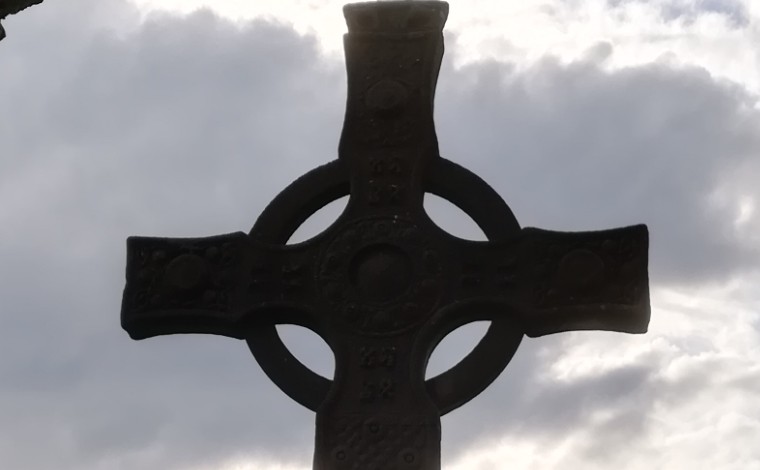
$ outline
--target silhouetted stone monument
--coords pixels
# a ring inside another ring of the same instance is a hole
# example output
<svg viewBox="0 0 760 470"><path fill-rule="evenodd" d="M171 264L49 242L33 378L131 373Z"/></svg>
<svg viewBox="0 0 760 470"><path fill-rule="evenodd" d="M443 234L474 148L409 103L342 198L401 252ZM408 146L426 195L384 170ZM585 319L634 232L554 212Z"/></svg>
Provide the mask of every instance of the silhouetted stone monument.
<svg viewBox="0 0 760 470"><path fill-rule="evenodd" d="M520 227L505 201L479 177L439 155L433 119L434 92L443 52L442 30L448 13L447 3L432 1L349 4L344 10L349 30L345 42L348 77L348 100L338 159L305 174L280 193L261 214L251 231L204 238L179 239L131 237L128 241L127 281L122 306L122 325L134 339L174 333L209 333L244 339L267 375L291 398L317 413L314 469L440 470L440 416L466 403L486 388L505 369L524 335L535 337L564 331L593 329L637 333L646 332L650 315L647 270L648 234L644 225L595 232L567 233ZM287 350L273 326L285 322L311 328L329 344L335 356L335 376L331 381L310 371ZM492 322L481 342L457 366L433 379L425 380L427 360L440 340L459 326L479 319ZM433 223L422 206L425 192L443 196L471 216L487 235L488 242L463 241L444 232ZM350 195L346 209L330 227L304 243L285 245L291 234L314 212L344 195Z"/></svg>
<svg viewBox="0 0 760 470"><path fill-rule="evenodd" d="M4 19L9 15L17 13L31 6L41 3L44 0L0 0L0 21ZM2 24L0 24L0 40L4 39L6 35Z"/></svg>

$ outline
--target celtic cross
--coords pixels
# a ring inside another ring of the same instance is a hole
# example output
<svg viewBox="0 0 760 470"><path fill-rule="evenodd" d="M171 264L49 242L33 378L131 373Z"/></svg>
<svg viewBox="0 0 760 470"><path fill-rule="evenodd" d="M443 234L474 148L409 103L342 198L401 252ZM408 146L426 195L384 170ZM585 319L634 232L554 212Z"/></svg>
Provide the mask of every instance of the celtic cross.
<svg viewBox="0 0 760 470"><path fill-rule="evenodd" d="M209 333L244 339L266 374L292 399L316 412L315 470L366 469L440 470L440 417L481 393L506 368L524 335L533 337L571 330L604 330L643 334L647 328L650 314L647 271L648 233L644 225L602 231L571 233L520 227L505 201L478 176L439 155L433 119L434 92L443 53L443 29L449 5L435 1L348 4L344 10L350 32L344 36L348 77L348 99L338 159L308 172L280 193L261 214L250 232L188 239L132 237L128 240L127 281L122 304L122 327L135 339L175 333ZM335 356L335 373L331 380L314 373L293 356L276 333L275 324L295 324L311 329L326 341ZM435 378L425 380L426 364L435 346L455 328L478 319L492 322L482 340L459 364ZM425 192L444 197L472 217L489 241L466 241L447 234L433 223L422 206ZM348 194L347 208L330 227L304 243L286 244L292 234L313 212Z"/></svg>

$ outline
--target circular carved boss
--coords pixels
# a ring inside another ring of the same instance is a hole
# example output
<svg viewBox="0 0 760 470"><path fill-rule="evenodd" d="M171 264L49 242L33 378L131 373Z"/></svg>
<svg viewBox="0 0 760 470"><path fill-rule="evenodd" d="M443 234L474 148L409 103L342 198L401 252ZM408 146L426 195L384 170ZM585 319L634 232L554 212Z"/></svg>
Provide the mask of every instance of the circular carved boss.
<svg viewBox="0 0 760 470"><path fill-rule="evenodd" d="M335 313L334 321L358 333L366 335L384 335L400 333L425 319L434 308L443 290L441 279L442 269L438 253L410 220L397 217L372 217L351 223L333 238L322 255L318 276L324 294Z"/></svg>
<svg viewBox="0 0 760 470"><path fill-rule="evenodd" d="M523 332L516 329L508 317L496 317L479 344L461 361L450 370L424 382L429 394L443 415L464 404L482 391L497 377L510 361L519 345ZM250 232L250 236L267 243L284 244L305 220L327 204L349 194L349 173L342 161L336 160L311 171L295 181L278 195L265 209ZM446 199L472 217L491 241L510 239L521 229L510 209L497 193L475 174L448 160L438 157L429 169L424 190ZM246 339L250 350L268 377L293 400L313 411L317 410L330 391L332 381L313 372L296 358L283 343L274 326L262 326L251 331ZM450 331L428 332L439 340L458 325L449 322Z"/></svg>
<svg viewBox="0 0 760 470"><path fill-rule="evenodd" d="M384 79L371 86L367 92L365 99L365 103L368 108L382 115L388 116L397 114L402 110L408 99L409 94L407 88L398 81L389 79Z"/></svg>

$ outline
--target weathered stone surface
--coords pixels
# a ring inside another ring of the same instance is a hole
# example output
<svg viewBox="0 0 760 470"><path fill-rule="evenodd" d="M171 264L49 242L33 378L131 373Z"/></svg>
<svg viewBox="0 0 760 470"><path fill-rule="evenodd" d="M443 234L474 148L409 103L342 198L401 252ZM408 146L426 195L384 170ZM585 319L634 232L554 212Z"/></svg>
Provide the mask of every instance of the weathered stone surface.
<svg viewBox="0 0 760 470"><path fill-rule="evenodd" d="M344 10L349 28L345 43L348 78L348 100L338 159L313 170L291 184L270 203L249 232L188 239L130 237L127 248L127 278L122 307L122 327L135 339L178 333L209 333L244 339L267 375L290 397L317 413L314 470L440 470L440 417L480 394L506 368L523 337L590 329L637 333L646 332L650 314L648 284L648 233L645 225L591 232L567 233L520 227L506 202L478 176L440 156L433 118L433 99L443 52L442 32L449 8L447 3L434 1L395 1L347 5ZM310 371L285 348L274 326L283 323L302 325L322 336L335 354L335 375L331 381ZM456 366L435 378L425 380L425 366L435 346L455 328L475 320L490 320L491 326L479 344ZM439 229L428 217L422 204L425 193L440 195L470 215L488 237L487 243L460 240ZM325 205L347 194L350 202L332 226L306 242L288 246L286 242L302 222Z"/></svg>
<svg viewBox="0 0 760 470"><path fill-rule="evenodd" d="M17 13L27 8L37 4L42 3L43 0L0 0L0 21L7 17L9 15ZM0 25L0 40L4 39L6 34L1 22Z"/></svg>

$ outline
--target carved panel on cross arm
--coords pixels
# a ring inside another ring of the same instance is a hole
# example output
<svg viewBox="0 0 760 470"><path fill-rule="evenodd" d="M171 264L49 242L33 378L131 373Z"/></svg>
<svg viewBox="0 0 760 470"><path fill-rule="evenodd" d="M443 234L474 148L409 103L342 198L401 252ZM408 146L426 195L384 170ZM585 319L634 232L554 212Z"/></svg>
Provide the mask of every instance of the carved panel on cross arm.
<svg viewBox="0 0 760 470"><path fill-rule="evenodd" d="M259 300L274 300L297 299L305 293L309 285L310 269L305 264L298 262L290 262L282 265L279 259L270 262L258 263L250 270L248 288L249 292L253 297L253 301Z"/></svg>
<svg viewBox="0 0 760 470"><path fill-rule="evenodd" d="M140 241L141 246L132 252L132 258L129 262L134 268L131 274L134 278L130 286L131 291L126 298L131 311L136 313L145 312L158 308L163 309L203 309L225 311L230 310L230 297L234 288L234 268L236 246L230 242L217 245L215 241L206 241L198 240L193 242L168 244L160 239L145 239Z"/></svg>
<svg viewBox="0 0 760 470"><path fill-rule="evenodd" d="M591 238L564 243L538 243L529 251L538 254L534 269L535 278L537 282L534 287L535 302L537 307L559 307L563 306L599 303L632 305L640 299L646 286L642 281L646 262L644 240L633 235L621 238Z"/></svg>

